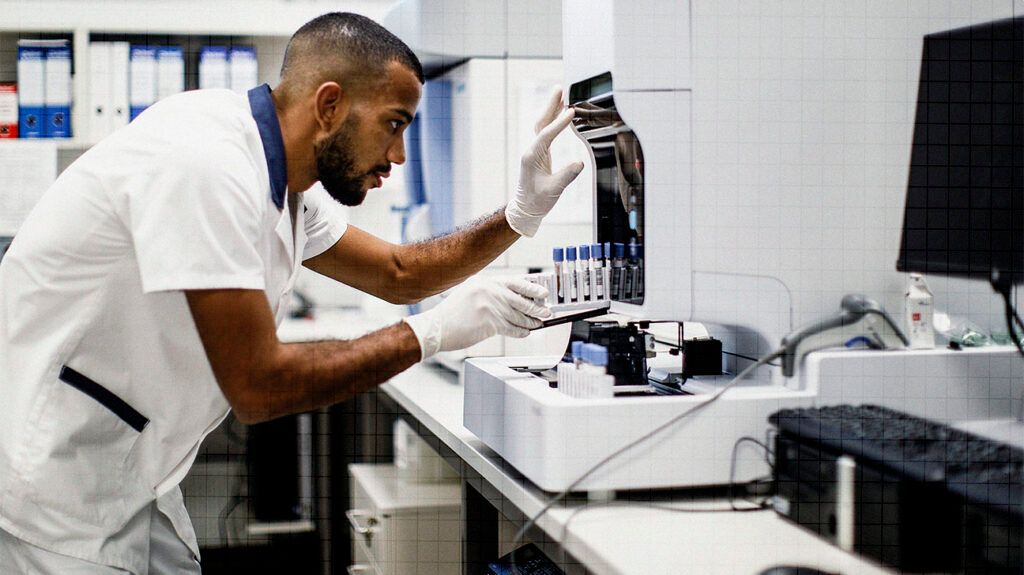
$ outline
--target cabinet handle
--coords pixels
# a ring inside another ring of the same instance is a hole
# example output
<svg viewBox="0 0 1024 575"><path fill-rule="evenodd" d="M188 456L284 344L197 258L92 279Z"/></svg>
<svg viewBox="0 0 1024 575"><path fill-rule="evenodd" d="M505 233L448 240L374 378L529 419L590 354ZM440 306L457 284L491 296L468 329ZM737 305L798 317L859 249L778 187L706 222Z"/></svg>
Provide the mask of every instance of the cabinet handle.
<svg viewBox="0 0 1024 575"><path fill-rule="evenodd" d="M369 566L361 564L354 564L347 567L347 571L348 575L354 575L371 572L371 568Z"/></svg>
<svg viewBox="0 0 1024 575"><path fill-rule="evenodd" d="M377 524L377 520L371 513L361 510L347 510L345 514L352 528L357 534L364 535L372 534L372 528ZM364 526L360 524L360 518L366 518L366 525Z"/></svg>

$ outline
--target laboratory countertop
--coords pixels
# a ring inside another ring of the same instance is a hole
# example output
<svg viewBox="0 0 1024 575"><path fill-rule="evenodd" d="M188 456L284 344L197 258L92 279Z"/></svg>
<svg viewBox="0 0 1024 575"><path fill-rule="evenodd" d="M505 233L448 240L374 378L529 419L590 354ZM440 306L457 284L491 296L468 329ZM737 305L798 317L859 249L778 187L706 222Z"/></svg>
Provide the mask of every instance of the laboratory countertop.
<svg viewBox="0 0 1024 575"><path fill-rule="evenodd" d="M600 575L642 575L691 573L712 574L755 574L779 564L813 567L834 573L868 575L892 572L862 557L847 553L785 520L770 510L734 512L726 499L683 500L679 498L651 500L604 503L569 502L556 505L536 522L540 529L593 572ZM456 374L431 364L417 364L380 387L384 391L501 494L505 500L529 518L540 512L551 496L509 468L508 464L463 426L463 389ZM319 313L316 320L287 321L278 332L284 341L353 337L396 321L392 319L371 318L353 311L332 311Z"/></svg>

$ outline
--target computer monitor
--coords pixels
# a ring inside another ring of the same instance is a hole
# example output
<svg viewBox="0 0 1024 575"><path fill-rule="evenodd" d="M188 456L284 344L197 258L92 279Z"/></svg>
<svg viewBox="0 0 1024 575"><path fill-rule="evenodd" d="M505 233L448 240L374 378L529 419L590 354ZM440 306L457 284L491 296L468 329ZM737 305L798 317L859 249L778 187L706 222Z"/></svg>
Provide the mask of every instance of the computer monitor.
<svg viewBox="0 0 1024 575"><path fill-rule="evenodd" d="M903 230L897 269L901 271L964 276L1011 284L1024 282L1024 97L1024 16L927 35L924 40Z"/></svg>

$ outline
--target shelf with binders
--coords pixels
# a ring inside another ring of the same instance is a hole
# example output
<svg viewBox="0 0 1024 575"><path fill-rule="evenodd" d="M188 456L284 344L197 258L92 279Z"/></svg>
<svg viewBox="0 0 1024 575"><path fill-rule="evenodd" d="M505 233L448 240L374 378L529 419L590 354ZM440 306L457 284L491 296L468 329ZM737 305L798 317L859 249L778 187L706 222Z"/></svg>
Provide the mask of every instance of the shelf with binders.
<svg viewBox="0 0 1024 575"><path fill-rule="evenodd" d="M0 84L18 84L18 40L64 40L71 48L71 138L40 138L54 143L58 151L58 173L93 145L119 126L113 125L94 131L95 90L104 85L108 94L123 92L122 103L128 110L122 125L131 119L130 75L119 84L111 84L111 64L96 70L97 43L120 44L125 64L131 67L131 46L149 47L152 55L166 51L177 52L179 60L177 70L171 73L176 77L175 87L162 93L157 89L155 99L180 91L200 88L202 72L201 59L207 49L213 48L214 56L221 55L223 72L219 85L243 91L262 83L276 84L288 39L288 35L229 35L116 33L79 29L72 31L20 30L4 30L0 26ZM231 54L238 51L253 58L248 64L234 67L247 73L244 80L231 86ZM14 153L23 153L10 147L18 142L36 138L18 138L10 139L0 138L0 155L7 148Z"/></svg>
<svg viewBox="0 0 1024 575"><path fill-rule="evenodd" d="M0 30L0 83L12 83L17 81L17 68L18 52L17 48L19 40L29 40L33 41L46 40L64 40L73 45L73 31L21 30Z"/></svg>
<svg viewBox="0 0 1024 575"><path fill-rule="evenodd" d="M287 36L245 36L105 33L92 31L89 35L85 56L81 61L82 69L89 71L78 84L82 88L84 105L78 107L86 116L80 120L85 129L85 141L96 142L125 124L157 101L183 91L205 88L226 88L242 93L263 82L275 83L287 43Z"/></svg>
<svg viewBox="0 0 1024 575"><path fill-rule="evenodd" d="M68 41L71 51L72 80L71 85L70 137L56 140L58 148L69 155L86 150L99 139L91 133L89 112L92 80L90 70L90 44L94 41L123 41L161 47L182 47L185 91L199 86L199 55L204 46L250 47L255 49L257 83L276 83L287 40L294 31L313 17L338 8L333 0L254 0L212 3L195 0L168 0L127 10L122 2L97 2L93 0L0 0L0 71L0 83L17 82L17 42L21 39L59 39ZM345 8L379 20L391 5L390 0L351 0Z"/></svg>
<svg viewBox="0 0 1024 575"><path fill-rule="evenodd" d="M183 62L182 71L184 75L183 90L190 90L206 87L232 87L228 85L222 86L201 86L201 65L204 54L208 48L222 48L229 52L235 49L250 50L255 57L255 69L258 70L253 85L264 82L275 84L289 36L215 35L191 34L141 34L105 33L93 31L89 35L89 47L96 43L126 43L132 46L149 46L155 49L175 49L180 51ZM239 89L247 89L253 86L238 86Z"/></svg>
<svg viewBox="0 0 1024 575"><path fill-rule="evenodd" d="M0 31L0 116L0 141L16 138L40 138L67 139L71 137L71 124L70 105L72 97L73 55L73 35L69 33L31 30L16 31Z"/></svg>
<svg viewBox="0 0 1024 575"><path fill-rule="evenodd" d="M254 0L214 3L197 0L168 0L126 10L123 2L97 2L93 0L0 0L0 84L17 83L17 41L23 39L35 40L56 39L68 41L70 46L72 78L71 83L70 138L52 139L59 151L59 168L63 168L99 140L90 129L90 92L93 79L90 70L90 44L94 41L127 41L160 47L177 46L182 47L185 91L199 86L199 57L204 46L249 47L255 48L257 84L265 82L275 86L288 39L295 30L315 16L338 8L333 0ZM379 20L390 6L391 0L351 0L345 8ZM9 149L4 138L0 136L0 150Z"/></svg>
<svg viewBox="0 0 1024 575"><path fill-rule="evenodd" d="M105 33L78 29L74 31L0 31L0 84L17 84L20 108L25 80L18 77L19 41L57 40L66 43L69 52L70 78L69 136L55 137L61 150L85 150L114 129L94 130L92 117L95 113L97 93L105 93L126 109L125 120L129 120L155 101L177 92L205 87L225 87L243 91L265 82L275 85L288 40L288 36ZM140 102L131 101L133 89L137 88L146 75L147 67L144 63L133 67L132 58L136 53L151 60L148 72L152 81L149 96ZM121 83L110 84L116 61L121 63ZM46 137L41 134L27 134L22 129L19 138ZM204 66L203 58L209 52L214 65ZM116 57L110 54L115 46L120 50ZM212 83L210 73L204 74L204 70L214 70ZM112 109L115 103L108 100L107 105ZM215 79L220 68L220 80ZM123 121L114 127L128 123Z"/></svg>

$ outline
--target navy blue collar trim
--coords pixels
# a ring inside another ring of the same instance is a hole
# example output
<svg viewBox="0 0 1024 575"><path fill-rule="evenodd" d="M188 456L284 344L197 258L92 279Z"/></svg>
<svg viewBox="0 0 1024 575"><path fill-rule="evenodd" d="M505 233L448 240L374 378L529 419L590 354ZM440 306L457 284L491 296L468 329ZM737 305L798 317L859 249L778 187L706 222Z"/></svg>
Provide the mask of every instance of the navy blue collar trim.
<svg viewBox="0 0 1024 575"><path fill-rule="evenodd" d="M271 191L271 198L278 209L283 211L287 182L287 175L285 151L279 123L273 101L271 97L271 90L267 83L249 90L248 97L255 122L256 121L263 146L270 177Z"/></svg>

